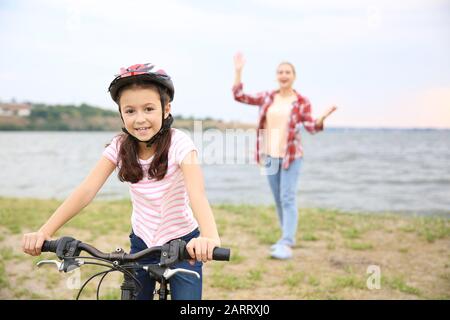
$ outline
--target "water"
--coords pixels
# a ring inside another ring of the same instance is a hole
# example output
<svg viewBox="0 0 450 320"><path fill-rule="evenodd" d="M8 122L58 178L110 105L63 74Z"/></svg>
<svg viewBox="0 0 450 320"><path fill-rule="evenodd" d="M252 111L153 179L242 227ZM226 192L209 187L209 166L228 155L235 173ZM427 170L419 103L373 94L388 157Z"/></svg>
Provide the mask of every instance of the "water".
<svg viewBox="0 0 450 320"><path fill-rule="evenodd" d="M394 212L414 214L450 214L450 130L346 130L327 130L315 135L303 134L305 154L298 189L298 202L300 207L312 207L331 208L355 212ZM105 144L116 134L112 132L0 132L0 196L50 198L65 199L84 178L99 159ZM261 175L258 167L253 163L254 135L241 133L235 145L215 131L203 135L203 142L193 136L195 142L200 148L207 195L211 203L274 204L265 176ZM102 199L129 198L127 185L119 182L114 172L96 197Z"/></svg>

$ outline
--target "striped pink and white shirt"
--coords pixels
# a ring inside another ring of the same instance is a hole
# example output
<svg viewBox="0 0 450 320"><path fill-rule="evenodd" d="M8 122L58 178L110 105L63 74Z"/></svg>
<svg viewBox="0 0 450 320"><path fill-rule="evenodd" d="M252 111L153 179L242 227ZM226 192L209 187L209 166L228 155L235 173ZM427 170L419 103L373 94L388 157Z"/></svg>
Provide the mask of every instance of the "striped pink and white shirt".
<svg viewBox="0 0 450 320"><path fill-rule="evenodd" d="M134 233L142 239L148 247L157 246L161 245L171 240L185 235L191 232L199 226L194 217L191 209L182 171L180 165L183 160L190 151L198 151L190 137L180 130L171 128L172 137L168 155L168 169L164 178L159 181L148 179L148 169L153 157L147 160L138 159L142 166L144 173L143 179L136 183L132 183L128 182L132 205L131 225ZM116 136L112 141L110 145L105 148L103 155L117 166L120 166L117 162L118 154L120 146L120 136Z"/></svg>

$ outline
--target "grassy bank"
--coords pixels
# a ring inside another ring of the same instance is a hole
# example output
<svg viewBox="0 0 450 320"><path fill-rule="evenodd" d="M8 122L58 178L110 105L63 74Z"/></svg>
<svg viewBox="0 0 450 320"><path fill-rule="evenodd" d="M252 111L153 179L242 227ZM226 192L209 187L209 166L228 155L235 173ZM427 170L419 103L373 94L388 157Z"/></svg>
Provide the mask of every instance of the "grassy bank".
<svg viewBox="0 0 450 320"><path fill-rule="evenodd" d="M329 210L313 209L300 209L298 237L293 259L288 261L270 260L269 247L280 235L274 207L235 205L219 205L213 207L223 245L232 249L232 261L228 263L222 262L208 262L204 268L204 299L450 299L450 219L436 217L411 217L388 215L351 214ZM71 275L58 273L54 267L35 268L34 263L45 258L53 259L53 255L46 253L39 257L32 257L21 253L21 238L23 233L36 230L62 202L54 200L44 200L0 198L0 299L73 299L77 291L66 288ZM104 251L112 251L117 247L122 247L128 252L129 215L132 209L128 200L118 201L95 201L59 231L56 236L69 235L96 246ZM113 275L105 279L101 294L104 298L115 299L119 297L120 275ZM367 268L374 265L379 267L381 272L380 289L369 290L366 283L369 276ZM81 271L82 280L86 280L97 269L85 265ZM90 285L83 298L90 299L95 298L95 285Z"/></svg>

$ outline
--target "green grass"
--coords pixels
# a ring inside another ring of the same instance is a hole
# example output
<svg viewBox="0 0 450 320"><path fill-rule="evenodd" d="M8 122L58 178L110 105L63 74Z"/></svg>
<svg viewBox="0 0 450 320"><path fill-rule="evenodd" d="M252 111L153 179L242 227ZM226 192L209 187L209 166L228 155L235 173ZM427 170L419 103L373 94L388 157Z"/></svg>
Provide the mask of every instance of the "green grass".
<svg viewBox="0 0 450 320"><path fill-rule="evenodd" d="M245 297L254 297L270 288L275 296L303 299L344 299L357 296L359 291L371 292L366 288L366 266L357 261L378 261L386 251L400 268L394 271L383 269L382 286L382 294L374 297L408 297L414 295L423 298L448 298L447 290L450 276L450 260L444 245L450 238L450 219L395 216L387 214L371 215L362 213L354 214L317 208L299 210L299 226L296 240L301 245L294 248L294 260L278 261L271 259L267 254L270 245L276 242L281 234L276 211L273 206L260 206L224 204L213 207L223 246L231 247L231 262L215 262L207 264L208 272L204 279L205 298L216 297L228 298ZM0 249L0 288L5 289L14 286L11 290L0 290L3 299L5 294L10 298L30 299L59 298L58 291L68 277L57 272L54 267L47 266L39 270L32 267L37 261L55 258L53 254L46 253L38 257L30 257L16 250L10 242L11 237L18 240L23 232L36 231L63 201L53 200L21 199L0 198L0 219L3 232ZM122 238L126 244L130 230L131 205L129 200L114 201L95 201L65 225L55 236L69 235L89 243L97 239L102 243L115 242ZM422 253L415 250L416 245L420 245L422 249L433 248L439 249L427 252L426 259L439 261L432 265L432 269L411 271L404 259L414 254L416 259ZM105 280L101 292L101 299L117 299L121 290L108 287L113 281L109 276ZM432 283L418 283L413 285L396 274L408 274L415 271L413 279L420 279L422 273L433 278ZM18 275L4 268L11 263L22 264L20 271L29 265L29 273ZM83 294L82 299L95 299L96 286L91 283ZM82 281L96 272L95 268L84 266L82 270ZM64 288L64 299L74 299L75 292ZM337 261L343 261L343 266L329 263L330 256L336 256ZM23 289L31 284L43 290ZM103 250L115 250L115 244L110 247L102 247ZM402 242L407 235L408 243Z"/></svg>
<svg viewBox="0 0 450 320"><path fill-rule="evenodd" d="M349 288L358 289L363 290L361 289L366 289L366 284L364 280L357 276L353 274L348 274L350 275L341 275L334 278L331 287L336 290L337 289Z"/></svg>
<svg viewBox="0 0 450 320"><path fill-rule="evenodd" d="M301 238L304 241L316 241L320 239L315 235L311 233L304 233Z"/></svg>
<svg viewBox="0 0 450 320"><path fill-rule="evenodd" d="M384 278L384 282L382 279L382 284L383 282L390 288L405 293L419 296L420 294L421 296L421 291L417 288L411 286L407 284L403 277L397 276L395 276L391 278Z"/></svg>
<svg viewBox="0 0 450 320"><path fill-rule="evenodd" d="M346 241L346 247L353 250L369 250L373 249L373 245L371 243L363 242L348 241L347 243Z"/></svg>
<svg viewBox="0 0 450 320"><path fill-rule="evenodd" d="M119 300L120 298L121 293L120 290L118 290L108 289L107 292L100 292L100 297L98 297L102 300Z"/></svg>
<svg viewBox="0 0 450 320"><path fill-rule="evenodd" d="M399 230L406 233L416 233L423 239L430 243L432 243L437 240L445 238L450 236L450 230L449 219L444 218L440 217L417 217L415 218L409 218L406 225L400 227Z"/></svg>
<svg viewBox="0 0 450 320"><path fill-rule="evenodd" d="M2 247L4 248L0 248L0 255L1 259L5 261L10 260L17 258L22 258L16 253L15 253L11 247Z"/></svg>
<svg viewBox="0 0 450 320"><path fill-rule="evenodd" d="M426 218L421 218L417 221L416 228L420 236L422 236L427 241L431 243L437 240L445 238L450 236L450 227L447 219L440 218L436 218L424 217Z"/></svg>
<svg viewBox="0 0 450 320"><path fill-rule="evenodd" d="M255 227L251 229L250 229L253 235L255 235L259 243L265 245L271 245L275 243L279 238L280 237L279 232L271 232L266 229L268 228L262 227Z"/></svg>
<svg viewBox="0 0 450 320"><path fill-rule="evenodd" d="M399 230L406 233L412 233L416 231L416 226L412 225L413 224L408 224L408 225L400 227Z"/></svg>
<svg viewBox="0 0 450 320"><path fill-rule="evenodd" d="M445 281L449 284L450 284L450 272L445 272L447 273L440 274L439 277Z"/></svg>
<svg viewBox="0 0 450 320"><path fill-rule="evenodd" d="M305 278L305 274L302 272L295 272L291 274L286 275L284 279L284 284L291 288L297 288L300 284L304 282Z"/></svg>
<svg viewBox="0 0 450 320"><path fill-rule="evenodd" d="M308 276L308 284L312 285L310 286L315 286L315 287L320 285L320 280L316 277L312 276Z"/></svg>
<svg viewBox="0 0 450 320"><path fill-rule="evenodd" d="M130 221L131 205L128 200L122 200L118 201L96 201L92 203L73 219L66 224L65 226L82 229L89 230L95 235L107 234L116 231L127 233L130 229ZM51 215L58 207L63 202L55 200L23 199L18 199L0 198L0 220L5 227L13 234L23 233L25 229L32 230L37 230Z"/></svg>
<svg viewBox="0 0 450 320"><path fill-rule="evenodd" d="M259 282L263 281L264 274L267 270L265 266L260 265L244 272L232 273L228 273L224 272L224 264L214 264L213 267L213 271L211 279L211 286L214 288L219 288L228 290L232 290L247 289L255 287Z"/></svg>
<svg viewBox="0 0 450 320"><path fill-rule="evenodd" d="M42 201L34 199L20 200L5 198L0 198L1 203L0 210L0 221L2 221L2 226L6 227L12 234L17 234L21 233L24 227L33 229L37 229L42 224L42 220L50 216L56 207L58 202L50 200Z"/></svg>
<svg viewBox="0 0 450 320"><path fill-rule="evenodd" d="M295 270L296 269L294 263L290 261L288 261L284 268L284 271L287 273L289 273Z"/></svg>
<svg viewBox="0 0 450 320"><path fill-rule="evenodd" d="M3 260L0 260L0 288L9 288L9 282L6 274L5 265Z"/></svg>
<svg viewBox="0 0 450 320"><path fill-rule="evenodd" d="M247 275L247 279L252 282L258 282L262 280L263 278L264 273L266 272L266 268L264 267L260 267L253 269L249 270Z"/></svg>
<svg viewBox="0 0 450 320"><path fill-rule="evenodd" d="M212 277L212 281L211 286L214 288L219 288L227 290L234 290L250 288L250 284L246 277L239 276L230 274L221 274L215 273Z"/></svg>
<svg viewBox="0 0 450 320"><path fill-rule="evenodd" d="M361 234L361 231L356 228L348 228L350 229L345 229L342 233L343 237L349 239L356 239L360 238Z"/></svg>
<svg viewBox="0 0 450 320"><path fill-rule="evenodd" d="M235 264L239 264L243 263L246 259L243 255L240 254L240 249L236 247L231 247L230 250L231 251L233 252L233 255L231 255L230 263Z"/></svg>
<svg viewBox="0 0 450 320"><path fill-rule="evenodd" d="M31 293L27 290L23 288L19 288L14 291L14 297L17 299L23 299L42 300L47 299L47 297L43 295L36 292L31 292Z"/></svg>

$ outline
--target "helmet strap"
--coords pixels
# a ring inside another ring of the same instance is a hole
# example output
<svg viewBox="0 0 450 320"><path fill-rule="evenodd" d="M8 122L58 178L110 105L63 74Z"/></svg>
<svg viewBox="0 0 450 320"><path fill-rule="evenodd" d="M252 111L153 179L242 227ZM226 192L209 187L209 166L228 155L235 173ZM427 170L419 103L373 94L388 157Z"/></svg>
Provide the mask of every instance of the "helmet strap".
<svg viewBox="0 0 450 320"><path fill-rule="evenodd" d="M171 114L169 114L169 115L165 120L163 117L163 120L162 125L160 129L150 140L146 141L148 149L149 148L165 133L165 132L169 130L173 122L173 118Z"/></svg>

